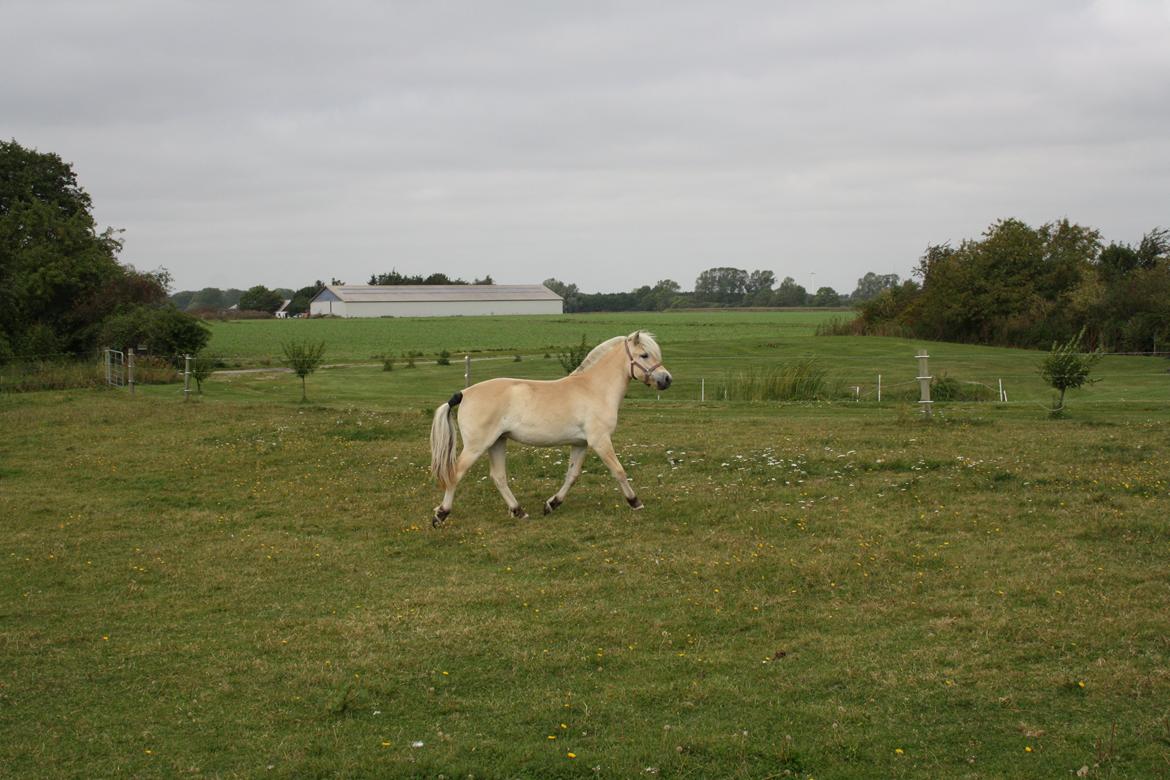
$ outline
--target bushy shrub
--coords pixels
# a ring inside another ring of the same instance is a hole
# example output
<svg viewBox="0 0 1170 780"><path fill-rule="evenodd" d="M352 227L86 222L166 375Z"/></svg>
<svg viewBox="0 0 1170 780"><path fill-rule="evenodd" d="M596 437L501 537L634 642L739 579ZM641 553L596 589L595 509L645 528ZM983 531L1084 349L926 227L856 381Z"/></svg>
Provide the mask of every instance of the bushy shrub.
<svg viewBox="0 0 1170 780"><path fill-rule="evenodd" d="M130 348L146 347L148 354L168 360L175 366L182 365L183 355L196 354L204 348L210 338L210 331L202 322L171 305L158 307L150 306L137 306L126 309L106 319L101 328L100 337L102 345L123 351Z"/></svg>
<svg viewBox="0 0 1170 780"><path fill-rule="evenodd" d="M560 363L566 374L571 374L582 362L591 350L591 347L587 344L585 335L583 334L580 344L567 347L564 352L558 352L557 356Z"/></svg>

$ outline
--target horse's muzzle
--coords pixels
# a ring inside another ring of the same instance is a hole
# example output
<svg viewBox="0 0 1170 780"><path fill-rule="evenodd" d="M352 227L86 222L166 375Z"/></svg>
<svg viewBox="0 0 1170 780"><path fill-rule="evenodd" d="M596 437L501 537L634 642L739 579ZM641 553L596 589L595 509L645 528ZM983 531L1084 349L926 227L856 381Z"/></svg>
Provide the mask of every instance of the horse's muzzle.
<svg viewBox="0 0 1170 780"><path fill-rule="evenodd" d="M658 390L665 390L670 387L672 380L671 374L667 373L659 377L655 377L655 380Z"/></svg>

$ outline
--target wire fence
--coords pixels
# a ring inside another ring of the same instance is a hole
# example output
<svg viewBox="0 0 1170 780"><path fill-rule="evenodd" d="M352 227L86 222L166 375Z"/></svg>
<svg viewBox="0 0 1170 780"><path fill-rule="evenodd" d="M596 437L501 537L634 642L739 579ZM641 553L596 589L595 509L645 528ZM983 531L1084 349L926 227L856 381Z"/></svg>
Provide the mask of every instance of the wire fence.
<svg viewBox="0 0 1170 780"><path fill-rule="evenodd" d="M841 355L808 351L783 355L685 354L666 360L675 381L663 398L715 403L742 401L820 401L864 403L918 403L923 401L923 385L914 354ZM237 363L248 367L234 368L219 357L122 353L111 350L79 359L75 352L19 356L0 365L0 392L110 386L134 390L135 385L183 382L185 397L191 393L191 383L201 384L212 372L237 373L285 370L282 356L258 355ZM986 356L952 352L944 348L930 355L929 397L932 404L961 403L1012 404L1050 403L1053 390L1040 378L1039 365L1045 352L1001 349ZM1170 405L1170 370L1162 365L1170 353L1105 352L1089 386L1078 395L1077 404L1137 404ZM445 358L414 353L381 361L354 359L327 363L321 368L378 367L437 366L446 362L464 369L464 384L504 376L550 380L564 374L556 355L540 352L527 354L456 355ZM817 381L784 390L781 372L803 363L814 368Z"/></svg>

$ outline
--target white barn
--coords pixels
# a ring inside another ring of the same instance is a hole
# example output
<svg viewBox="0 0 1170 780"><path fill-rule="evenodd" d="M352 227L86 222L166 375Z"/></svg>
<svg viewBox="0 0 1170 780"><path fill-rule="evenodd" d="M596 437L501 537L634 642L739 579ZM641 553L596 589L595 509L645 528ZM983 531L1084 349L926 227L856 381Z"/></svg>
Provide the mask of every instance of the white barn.
<svg viewBox="0 0 1170 780"><path fill-rule="evenodd" d="M563 314L563 299L544 285L329 285L317 294L310 303L311 316L331 315L348 318L363 317L422 317L521 314Z"/></svg>

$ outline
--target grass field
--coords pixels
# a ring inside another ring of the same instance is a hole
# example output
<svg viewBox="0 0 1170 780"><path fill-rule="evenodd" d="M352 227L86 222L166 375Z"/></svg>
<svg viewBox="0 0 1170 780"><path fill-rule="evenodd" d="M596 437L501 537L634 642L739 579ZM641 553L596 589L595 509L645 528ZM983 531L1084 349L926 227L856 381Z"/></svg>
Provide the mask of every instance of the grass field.
<svg viewBox="0 0 1170 780"><path fill-rule="evenodd" d="M4 564L0 569L0 766L6 776L275 777L1076 777L1157 777L1170 775L1170 415L1164 360L1110 357L1097 369L1105 381L1070 398L1071 418L1047 420L1035 368L1039 353L930 344L933 365L990 376L1015 370L1020 402L941 405L928 425L910 400L787 404L698 402L693 376L810 353L873 371L914 370L915 342L809 337L812 323L773 314L650 318L679 385L660 395L632 386L614 442L648 509L631 513L596 457L555 516L511 521L481 463L461 488L448 526L435 532L426 521L439 495L426 476L429 411L461 384L462 366L328 368L309 378L310 404L300 404L296 377L272 372L216 376L191 404L172 387L0 395L0 510ZM523 358L476 362L476 378L500 374L553 377L560 369L540 347L633 330L636 319L611 316L496 327L494 320L434 321L398 349L535 350ZM508 464L518 498L532 511L561 484L565 452L513 447ZM348 331L321 332L335 356L362 362L365 347L333 347ZM233 347L241 357L264 355L273 330Z"/></svg>

